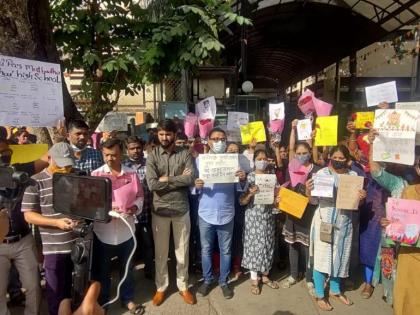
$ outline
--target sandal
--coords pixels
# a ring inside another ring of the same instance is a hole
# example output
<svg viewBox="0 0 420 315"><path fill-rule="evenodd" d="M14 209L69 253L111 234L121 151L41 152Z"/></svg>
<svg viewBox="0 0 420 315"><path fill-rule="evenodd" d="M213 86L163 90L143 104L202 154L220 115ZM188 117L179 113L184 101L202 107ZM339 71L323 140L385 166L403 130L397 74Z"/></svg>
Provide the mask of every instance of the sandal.
<svg viewBox="0 0 420 315"><path fill-rule="evenodd" d="M369 299L372 295L374 291L374 287L371 285L365 284L365 285L362 291L361 290L361 294L362 298L367 299Z"/></svg>
<svg viewBox="0 0 420 315"><path fill-rule="evenodd" d="M261 289L258 282L256 282L252 281L251 286L251 293L255 295L260 295L261 293Z"/></svg>
<svg viewBox="0 0 420 315"><path fill-rule="evenodd" d="M329 296L334 299L344 304L345 305L349 306L353 305L353 302L347 297L343 294L342 293L336 294L334 294L330 292Z"/></svg>
<svg viewBox="0 0 420 315"><path fill-rule="evenodd" d="M317 304L319 308L323 311L332 311L333 309L333 308L330 303L329 303L327 299L323 298L315 298ZM320 303L321 302L323 303Z"/></svg>
<svg viewBox="0 0 420 315"><path fill-rule="evenodd" d="M141 315L145 313L145 307L143 305L134 303L134 302L130 302L126 304L122 304L122 308L123 307L128 310L130 314ZM127 306L131 303L133 304L133 307L129 308L129 306Z"/></svg>
<svg viewBox="0 0 420 315"><path fill-rule="evenodd" d="M270 280L268 277L263 277L262 284L266 285L271 288L274 289L279 289L279 285L278 282Z"/></svg>
<svg viewBox="0 0 420 315"><path fill-rule="evenodd" d="M296 284L297 282L298 281L291 276L290 276L285 280L283 281L282 286L284 288L290 288L291 286Z"/></svg>

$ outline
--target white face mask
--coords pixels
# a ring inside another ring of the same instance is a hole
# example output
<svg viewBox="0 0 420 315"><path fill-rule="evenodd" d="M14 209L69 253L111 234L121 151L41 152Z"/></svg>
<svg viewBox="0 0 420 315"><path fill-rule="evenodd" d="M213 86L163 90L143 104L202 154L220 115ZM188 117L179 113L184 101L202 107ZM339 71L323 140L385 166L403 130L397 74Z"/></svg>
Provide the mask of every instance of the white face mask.
<svg viewBox="0 0 420 315"><path fill-rule="evenodd" d="M226 143L223 141L219 141L217 142L213 142L213 144L212 148L213 152L217 154L224 153L226 149Z"/></svg>
<svg viewBox="0 0 420 315"><path fill-rule="evenodd" d="M254 163L256 170L260 170L262 171L266 169L268 165L268 161L264 160L256 160Z"/></svg>
<svg viewBox="0 0 420 315"><path fill-rule="evenodd" d="M71 144L71 148L72 148L74 152L80 152L86 149L88 147L86 146L82 148L80 148L73 144Z"/></svg>

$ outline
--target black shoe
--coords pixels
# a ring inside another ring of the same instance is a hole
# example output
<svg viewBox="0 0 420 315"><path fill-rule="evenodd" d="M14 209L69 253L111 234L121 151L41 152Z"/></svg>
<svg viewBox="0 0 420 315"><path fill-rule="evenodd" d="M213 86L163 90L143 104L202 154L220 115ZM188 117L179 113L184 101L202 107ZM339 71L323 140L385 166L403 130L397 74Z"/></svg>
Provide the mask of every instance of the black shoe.
<svg viewBox="0 0 420 315"><path fill-rule="evenodd" d="M229 299L233 298L234 294L233 295L233 290L226 284L227 285L222 285L221 288L223 295L225 299Z"/></svg>
<svg viewBox="0 0 420 315"><path fill-rule="evenodd" d="M7 302L8 307L24 307L25 305L25 294L21 293L22 294L17 294L17 295L10 298L9 302Z"/></svg>
<svg viewBox="0 0 420 315"><path fill-rule="evenodd" d="M204 282L203 283L200 287L199 287L197 291L197 295L204 297L208 295L213 287L213 285L212 284L208 284Z"/></svg>

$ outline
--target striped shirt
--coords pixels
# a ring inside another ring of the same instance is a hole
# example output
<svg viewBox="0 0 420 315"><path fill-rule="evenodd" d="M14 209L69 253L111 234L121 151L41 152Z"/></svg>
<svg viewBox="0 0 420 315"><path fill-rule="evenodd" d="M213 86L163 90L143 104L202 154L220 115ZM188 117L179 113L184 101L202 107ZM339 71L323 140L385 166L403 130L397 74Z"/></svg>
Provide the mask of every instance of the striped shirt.
<svg viewBox="0 0 420 315"><path fill-rule="evenodd" d="M45 168L43 171L31 177L36 181L36 185L27 187L24 194L22 204L22 212L32 211L40 213L44 216L56 219L65 218L63 214L55 212L53 208L52 181L52 177ZM74 242L77 237L72 231L65 231L51 227L39 226L42 242L44 255L55 254L66 254L70 253Z"/></svg>

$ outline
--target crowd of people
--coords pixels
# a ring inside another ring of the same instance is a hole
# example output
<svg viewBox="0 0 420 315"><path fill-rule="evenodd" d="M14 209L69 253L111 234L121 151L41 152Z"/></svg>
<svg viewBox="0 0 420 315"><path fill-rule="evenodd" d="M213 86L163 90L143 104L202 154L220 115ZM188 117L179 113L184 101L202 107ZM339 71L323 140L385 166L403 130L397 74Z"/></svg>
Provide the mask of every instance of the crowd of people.
<svg viewBox="0 0 420 315"><path fill-rule="evenodd" d="M112 183L114 211L123 212L138 241L138 251L145 263L144 276L155 281L156 291L151 303L157 307L166 301L169 283L168 256L172 237L176 260L176 282L181 298L188 304L196 304L196 297L190 290L189 272L201 272L203 280L196 291L198 297L204 297L218 285L224 298L230 299L235 295L229 280L243 276L249 270L250 294L260 295L265 287L275 290L289 288L304 279L309 292L321 310L332 311L331 299L349 306L354 303L344 294L343 279L356 277L356 266L362 264L364 280L360 295L364 298L370 298L377 283L383 282L385 300L393 306L396 315L418 314L420 285L420 249L416 247L403 247L388 240L384 234L384 228L391 223L385 217L385 203L389 196L403 199L420 200L420 147L416 147L415 164L411 166L375 162L372 157L372 144L377 134L374 128L358 132L352 121L347 124L348 135L335 147L316 147L313 140L297 141L297 120L292 120L289 142L280 142L267 131L267 142L259 143L254 140L247 146L228 141L226 131L217 127L210 131L205 142L200 139L188 139L173 120L167 119L162 121L151 131L147 142L133 135L122 140L114 133L108 133L97 149L91 148L89 127L83 120L76 120L68 122L65 140L54 144L45 157L31 163L13 164L14 168L32 175L33 184L4 189L0 187L0 218L5 236L0 247L0 315L9 315L6 292L13 301L15 289L25 288L25 315L38 315L41 299L40 270L46 281L45 297L50 315L69 314L73 265L70 254L75 237L73 230L79 221L54 211L53 204L52 177L53 173L70 173L80 169L93 176L108 177ZM129 227L118 218L112 218L111 223L94 223L92 278L94 283L86 297L95 305L90 308L91 314L101 314L103 305L114 295L111 291L112 257L118 257L119 274L122 278L134 243ZM236 183L208 183L199 176L200 154L238 154L239 167L235 174L238 179ZM364 176L364 184L358 195L359 203L358 212L335 208L339 175ZM26 129L5 128L0 139L0 160L2 165L10 165L12 154L9 144L23 145L36 141ZM279 209L281 186L308 198L309 202L301 219L285 213ZM135 301L134 289L135 285L132 263L121 289L120 299L122 306L134 314L144 314L144 307ZM263 205L253 203L259 191L255 178L262 174L275 174L277 181L273 204ZM313 176L319 174L334 176L334 193L332 198L311 196L314 186ZM280 259L288 259L290 275L281 282L273 280L271 271ZM304 183L293 184L288 166L292 161L306 168L307 177ZM115 195L120 188L132 183L131 202L125 209L118 205ZM353 257L359 257L355 264Z"/></svg>

